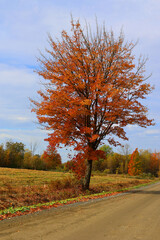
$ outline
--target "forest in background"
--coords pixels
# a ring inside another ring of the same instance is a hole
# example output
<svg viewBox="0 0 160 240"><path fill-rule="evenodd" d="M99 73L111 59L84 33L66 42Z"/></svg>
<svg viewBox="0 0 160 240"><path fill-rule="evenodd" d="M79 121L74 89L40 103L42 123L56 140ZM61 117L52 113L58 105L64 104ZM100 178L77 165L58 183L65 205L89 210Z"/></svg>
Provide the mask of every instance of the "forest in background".
<svg viewBox="0 0 160 240"><path fill-rule="evenodd" d="M112 148L107 145L103 145L98 149L104 151L106 157L93 161L93 171L98 173L113 174L128 174L133 176L136 175L140 175L159 176L160 160L160 153L153 153L148 150L141 150L135 149L132 154L128 145L126 145L120 149L119 153L114 152ZM72 160L62 163L61 156L56 151L49 147L44 151L42 155L36 154L34 152L34 147L32 150L26 149L24 143L20 142L7 141L6 144L0 144L0 167L16 168L29 169L41 170L68 171L73 171L75 162Z"/></svg>

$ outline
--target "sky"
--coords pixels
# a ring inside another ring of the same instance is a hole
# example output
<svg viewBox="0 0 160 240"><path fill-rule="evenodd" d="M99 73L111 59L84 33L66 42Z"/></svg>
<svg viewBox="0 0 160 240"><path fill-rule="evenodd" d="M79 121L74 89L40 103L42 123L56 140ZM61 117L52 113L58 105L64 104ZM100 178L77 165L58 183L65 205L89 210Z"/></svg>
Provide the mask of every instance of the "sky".
<svg viewBox="0 0 160 240"><path fill-rule="evenodd" d="M37 153L42 154L48 144L43 140L47 137L47 133L37 122L35 114L31 112L31 108L29 98L37 98L37 91L42 88L40 83L42 79L33 71L38 67L37 59L40 55L40 51L45 54L45 48L48 48L48 33L54 38L60 38L60 34L62 30L70 31L70 27L71 13L74 19L79 19L82 26L85 26L85 21L90 24L93 30L95 27L95 19L97 18L99 25L105 23L106 27L110 32L111 28L117 36L123 28L126 41L139 41L133 53L138 58L140 54L148 58L146 69L146 75L152 74L149 80L150 84L155 86L155 90L147 98L143 103L149 108L148 115L149 118L154 118L155 126L145 128L141 128L137 126L127 126L125 129L130 140L124 143L120 140L122 144L129 144L132 150L136 148L143 149L148 149L152 151L160 151L160 72L159 68L160 62L160 0L63 0L0 0L0 144L10 140L24 143L26 148L30 148L31 144L37 144ZM69 151L63 148L59 150L63 162L68 159L67 154Z"/></svg>

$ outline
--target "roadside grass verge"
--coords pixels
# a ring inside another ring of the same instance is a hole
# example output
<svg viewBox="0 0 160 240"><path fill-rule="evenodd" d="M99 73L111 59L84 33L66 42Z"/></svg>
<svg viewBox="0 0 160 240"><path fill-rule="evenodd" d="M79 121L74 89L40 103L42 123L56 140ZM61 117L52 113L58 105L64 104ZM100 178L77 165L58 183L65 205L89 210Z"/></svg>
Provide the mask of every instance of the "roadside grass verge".
<svg viewBox="0 0 160 240"><path fill-rule="evenodd" d="M60 206L76 203L81 202L85 202L90 200L108 197L116 195L120 193L128 192L134 189L136 189L150 185L155 183L159 181L154 181L142 184L139 184L139 185L121 189L115 190L111 192L106 192L104 191L100 193L85 195L81 195L77 197L73 198L65 199L66 200L53 201L45 203L39 203L34 205L28 206L17 207L15 208L11 207L7 209L3 210L0 211L0 220L2 220L13 217L18 216L29 214L34 212L41 211L45 209L56 208Z"/></svg>
<svg viewBox="0 0 160 240"><path fill-rule="evenodd" d="M128 191L133 188L150 184L158 180L156 179L144 179L132 177L128 177L127 175L103 175L93 174L91 179L91 183L90 190L83 191L79 182L69 173L40 171L34 170L11 169L7 168L0 168L0 220L13 216L25 214L44 209L52 207L56 207L62 205L82 201L86 201L90 199L98 198L111 195L116 194L120 192Z"/></svg>

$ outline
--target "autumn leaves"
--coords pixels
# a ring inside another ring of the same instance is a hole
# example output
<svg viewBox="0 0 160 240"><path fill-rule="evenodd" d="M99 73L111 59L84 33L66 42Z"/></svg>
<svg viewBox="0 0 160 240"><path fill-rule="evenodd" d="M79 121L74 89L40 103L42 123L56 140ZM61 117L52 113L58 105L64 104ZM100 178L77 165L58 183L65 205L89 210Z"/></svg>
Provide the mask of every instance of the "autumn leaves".
<svg viewBox="0 0 160 240"><path fill-rule="evenodd" d="M72 146L79 152L74 156L79 165L87 165L85 175L87 177L84 188L89 188L90 177L92 165L89 161L93 160L97 153L97 149L104 139L107 139L109 143L115 145L120 144L116 137L127 141L127 139L124 127L129 124L136 124L142 127L150 126L154 123L146 115L147 109L139 100L145 98L145 96L151 92L152 88L148 83L144 82L144 74L145 60L140 59L136 68L134 56L132 52L134 45L133 43L125 43L123 33L115 39L113 32L107 32L105 28L97 28L97 31L94 35L87 27L84 31L79 22L75 22L71 20L71 35L62 30L61 40L55 41L49 36L50 48L47 52L49 57L42 56L40 60L40 68L37 72L44 80L44 89L38 92L41 97L40 101L31 100L34 105L33 112L34 110L40 123L45 125L45 128L52 131L47 139L55 148L62 144L66 146Z"/></svg>

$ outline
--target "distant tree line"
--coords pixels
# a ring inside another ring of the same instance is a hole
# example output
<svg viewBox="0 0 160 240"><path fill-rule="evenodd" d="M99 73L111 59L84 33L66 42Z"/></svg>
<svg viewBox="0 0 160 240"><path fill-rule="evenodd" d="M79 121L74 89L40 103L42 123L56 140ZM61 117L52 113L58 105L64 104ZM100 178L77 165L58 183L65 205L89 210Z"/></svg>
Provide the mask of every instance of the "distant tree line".
<svg viewBox="0 0 160 240"><path fill-rule="evenodd" d="M132 153L128 145L125 145L125 146L121 148L119 153L113 152L113 149L109 146L103 145L103 146L99 148L101 150L105 152L105 158L99 158L99 160L93 161L93 171L99 172L103 172L107 174L128 174L132 176L140 175L159 176L160 162L160 154L155 152L156 153L152 153L148 150L140 150L136 149ZM74 161L68 161L65 166L66 169L73 169L74 171Z"/></svg>
<svg viewBox="0 0 160 240"><path fill-rule="evenodd" d="M33 150L25 149L25 145L21 142L19 142L7 141L5 145L3 144L0 145L0 167L19 168L33 169L40 170L50 170L55 169L62 164L61 160L61 156L54 150L48 148L44 151L42 155L36 154L35 155Z"/></svg>
<svg viewBox="0 0 160 240"><path fill-rule="evenodd" d="M145 174L149 174L155 176L159 176L160 164L160 153L152 153L147 150L140 150L136 149L132 153L128 145L125 145L118 153L114 152L112 148L108 145L104 145L98 149L104 151L104 157L97 160L93 161L93 170L97 172L103 172L107 174L128 174L132 176L137 175ZM49 145L42 155L36 154L34 153L33 148L30 150L25 148L25 145L21 142L7 141L5 145L3 144L0 145L0 167L19 168L31 169L42 170L47 170L68 171L74 169L74 162L73 160L63 163L62 162L61 157L52 146ZM83 166L81 166L81 170L83 171Z"/></svg>

